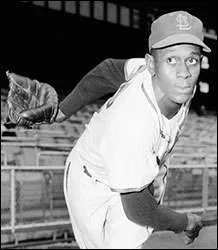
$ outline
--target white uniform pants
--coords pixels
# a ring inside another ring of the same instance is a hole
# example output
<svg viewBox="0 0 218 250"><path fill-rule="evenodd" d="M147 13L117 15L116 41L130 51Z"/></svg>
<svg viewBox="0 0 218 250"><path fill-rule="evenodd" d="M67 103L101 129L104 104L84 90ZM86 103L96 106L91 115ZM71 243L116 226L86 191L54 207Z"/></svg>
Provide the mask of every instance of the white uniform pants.
<svg viewBox="0 0 218 250"><path fill-rule="evenodd" d="M143 227L132 222L125 215L122 205L119 193L112 192L108 186L94 179L86 174L83 167L84 163L77 152L73 149L70 154L67 160L64 178L64 193L73 229L74 235L78 244L81 249L134 249L141 248L142 244L148 239L152 232L152 228L147 227ZM90 166L86 166L88 170Z"/></svg>

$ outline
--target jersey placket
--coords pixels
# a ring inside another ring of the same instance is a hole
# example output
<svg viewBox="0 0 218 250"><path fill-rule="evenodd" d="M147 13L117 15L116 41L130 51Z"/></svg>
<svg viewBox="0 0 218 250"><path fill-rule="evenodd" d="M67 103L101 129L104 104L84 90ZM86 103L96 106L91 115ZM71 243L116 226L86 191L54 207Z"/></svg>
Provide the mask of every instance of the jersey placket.
<svg viewBox="0 0 218 250"><path fill-rule="evenodd" d="M163 118L160 112L155 106L145 89L143 84L142 82L141 88L147 100L155 112L156 112L158 120L159 134L158 142L156 147L155 148L155 152L157 159L157 163L159 166L160 167L164 162L167 155L169 149L169 145L171 141L170 135L167 133L167 129L165 128Z"/></svg>

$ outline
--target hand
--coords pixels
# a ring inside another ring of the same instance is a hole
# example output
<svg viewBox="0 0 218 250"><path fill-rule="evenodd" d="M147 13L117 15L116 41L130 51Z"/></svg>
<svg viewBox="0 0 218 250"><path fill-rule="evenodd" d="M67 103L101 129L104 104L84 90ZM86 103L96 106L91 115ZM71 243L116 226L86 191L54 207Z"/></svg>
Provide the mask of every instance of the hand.
<svg viewBox="0 0 218 250"><path fill-rule="evenodd" d="M188 223L186 230L184 231L185 233L185 244L187 245L192 243L199 235L199 233L203 226L202 222L202 218L199 216L195 214L189 213L187 213Z"/></svg>

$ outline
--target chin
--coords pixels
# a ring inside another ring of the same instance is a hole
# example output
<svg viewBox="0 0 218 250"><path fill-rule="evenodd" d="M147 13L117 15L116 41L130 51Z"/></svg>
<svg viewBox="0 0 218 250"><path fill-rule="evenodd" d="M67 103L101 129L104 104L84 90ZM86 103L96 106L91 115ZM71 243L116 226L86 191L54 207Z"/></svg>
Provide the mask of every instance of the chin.
<svg viewBox="0 0 218 250"><path fill-rule="evenodd" d="M188 94L190 95L186 95L180 96L174 99L174 102L181 105L182 104L183 104L189 100L192 96L193 95Z"/></svg>

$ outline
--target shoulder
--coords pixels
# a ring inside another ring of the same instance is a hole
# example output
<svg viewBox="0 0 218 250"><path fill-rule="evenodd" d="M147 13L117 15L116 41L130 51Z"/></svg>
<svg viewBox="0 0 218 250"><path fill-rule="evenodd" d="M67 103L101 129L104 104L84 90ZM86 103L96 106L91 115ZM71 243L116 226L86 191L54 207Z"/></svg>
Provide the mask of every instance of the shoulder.
<svg viewBox="0 0 218 250"><path fill-rule="evenodd" d="M140 71L141 68L145 68L146 67L146 63L145 58L132 58L127 60L126 61L124 67L125 79L128 81L133 78L138 71Z"/></svg>

